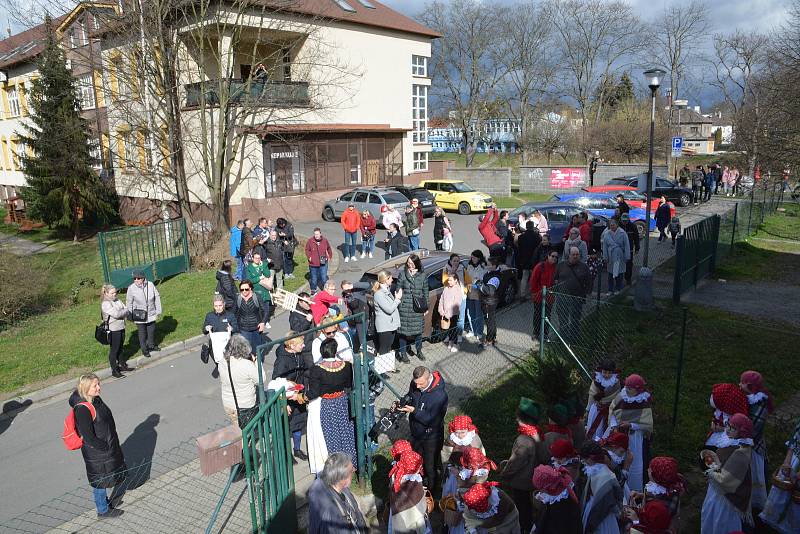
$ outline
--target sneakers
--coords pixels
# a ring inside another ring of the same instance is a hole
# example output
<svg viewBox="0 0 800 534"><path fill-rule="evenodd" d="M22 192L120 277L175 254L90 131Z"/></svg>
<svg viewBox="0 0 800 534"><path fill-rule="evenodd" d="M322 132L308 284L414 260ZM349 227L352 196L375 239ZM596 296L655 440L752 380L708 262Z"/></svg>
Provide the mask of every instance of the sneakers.
<svg viewBox="0 0 800 534"><path fill-rule="evenodd" d="M373 258L373 254L371 251L368 255L369 258Z"/></svg>
<svg viewBox="0 0 800 534"><path fill-rule="evenodd" d="M304 461L308 460L308 456L301 450L297 449L293 451L293 455L294 457Z"/></svg>
<svg viewBox="0 0 800 534"><path fill-rule="evenodd" d="M99 519L116 518L122 515L124 512L123 510L115 508L110 508L104 513L98 513L97 516Z"/></svg>
<svg viewBox="0 0 800 534"><path fill-rule="evenodd" d="M475 337L473 332L469 331L465 333L464 336L465 337L469 339Z"/></svg>
<svg viewBox="0 0 800 534"><path fill-rule="evenodd" d="M364 259L366 257L366 253L362 252L360 256L361 259Z"/></svg>
<svg viewBox="0 0 800 534"><path fill-rule="evenodd" d="M357 262L357 258L355 255L351 257L351 261L356 262Z"/></svg>
<svg viewBox="0 0 800 534"><path fill-rule="evenodd" d="M292 274L287 274L283 277L286 279L293 279L296 277Z"/></svg>
<svg viewBox="0 0 800 534"><path fill-rule="evenodd" d="M449 350L450 350L451 353L457 353L458 351L458 347L454 344L452 345L451 345Z"/></svg>
<svg viewBox="0 0 800 534"><path fill-rule="evenodd" d="M124 378L125 376L117 369L111 371L113 372L111 373L112 377L117 378Z"/></svg>
<svg viewBox="0 0 800 534"><path fill-rule="evenodd" d="M344 262L347 263L349 262L349 257L345 256L344 258Z"/></svg>

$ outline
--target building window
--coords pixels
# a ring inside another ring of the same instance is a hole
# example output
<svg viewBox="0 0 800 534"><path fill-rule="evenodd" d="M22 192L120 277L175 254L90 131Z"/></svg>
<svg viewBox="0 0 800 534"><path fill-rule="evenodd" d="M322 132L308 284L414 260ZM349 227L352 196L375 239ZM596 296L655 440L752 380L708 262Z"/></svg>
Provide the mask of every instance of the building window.
<svg viewBox="0 0 800 534"><path fill-rule="evenodd" d="M413 85L412 102L412 130L412 141L415 143L425 143L427 138L427 86L417 85Z"/></svg>
<svg viewBox="0 0 800 534"><path fill-rule="evenodd" d="M88 141L89 147L89 155L92 161L91 162L92 167L99 170L102 166L102 155L101 146L99 140L95 139L91 139Z"/></svg>
<svg viewBox="0 0 800 534"><path fill-rule="evenodd" d="M135 167L136 157L138 153L135 140L135 134L130 132L126 132L122 134L123 138L125 158L124 159L124 167L130 169Z"/></svg>
<svg viewBox="0 0 800 534"><path fill-rule="evenodd" d="M414 161L413 163L414 167L414 171L428 171L428 152L414 152Z"/></svg>
<svg viewBox="0 0 800 534"><path fill-rule="evenodd" d="M144 167L149 170L152 170L153 164L153 154L151 138L149 132L143 131L142 134L142 139L144 154Z"/></svg>
<svg viewBox="0 0 800 534"><path fill-rule="evenodd" d="M92 109L96 106L94 89L93 85L92 74L90 73L79 77L77 81L77 85L78 99L82 110Z"/></svg>
<svg viewBox="0 0 800 534"><path fill-rule="evenodd" d="M9 117L16 117L20 116L21 112L19 94L16 86L11 86L7 91L7 96L9 107Z"/></svg>
<svg viewBox="0 0 800 534"><path fill-rule="evenodd" d="M412 75L417 76L423 77L427 77L427 57L423 56L416 55L412 55Z"/></svg>
<svg viewBox="0 0 800 534"><path fill-rule="evenodd" d="M282 49L282 58L283 80L286 81L291 81L291 51L288 47Z"/></svg>

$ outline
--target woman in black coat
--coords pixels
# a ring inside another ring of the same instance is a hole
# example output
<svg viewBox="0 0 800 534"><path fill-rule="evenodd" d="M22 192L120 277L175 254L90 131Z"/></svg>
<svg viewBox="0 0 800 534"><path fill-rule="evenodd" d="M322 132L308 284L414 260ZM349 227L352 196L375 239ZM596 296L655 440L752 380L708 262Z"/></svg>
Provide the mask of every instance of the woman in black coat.
<svg viewBox="0 0 800 534"><path fill-rule="evenodd" d="M397 275L397 287L402 290L402 298L398 308L400 316L400 327L398 331L400 338L399 351L401 361L406 358L406 353L414 354L409 346L413 343L416 349L416 356L421 360L425 360L422 351L422 337L425 325L425 317L430 310L416 311L413 303L415 297L427 305L429 296L429 289L427 281L427 276L423 270L420 258L416 254L412 254L408 257L404 269Z"/></svg>
<svg viewBox="0 0 800 534"><path fill-rule="evenodd" d="M307 425L307 412L305 400L309 385L308 372L314 364L310 350L306 350L303 337L294 337L287 340L276 348L276 358L271 379L284 378L294 383L302 385L304 389L293 397L288 399L288 406L290 410L289 424L292 435L294 457L305 461L309 458L301 449L301 439ZM287 337L293 336L295 332L288 332Z"/></svg>
<svg viewBox="0 0 800 534"><path fill-rule="evenodd" d="M123 481L125 480L127 468L119 441L112 412L100 397L100 380L95 374L85 374L80 377L78 386L69 399L69 403L74 412L76 430L83 440L81 450L86 468L88 481L92 487L98 518L117 517L123 513L122 509L115 508L114 504L120 501L124 490ZM109 499L107 493L107 488L114 488ZM86 405L91 404L93 410Z"/></svg>
<svg viewBox="0 0 800 534"><path fill-rule="evenodd" d="M232 275L232 264L231 260L224 260L219 270L216 274L217 283L216 292L223 296L225 304L225 310L229 311L233 310L236 301L237 293Z"/></svg>

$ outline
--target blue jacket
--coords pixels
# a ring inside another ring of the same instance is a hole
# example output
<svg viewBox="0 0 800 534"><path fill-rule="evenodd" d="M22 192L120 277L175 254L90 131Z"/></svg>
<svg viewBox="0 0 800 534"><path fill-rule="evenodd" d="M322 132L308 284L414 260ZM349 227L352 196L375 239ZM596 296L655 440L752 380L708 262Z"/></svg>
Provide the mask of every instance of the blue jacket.
<svg viewBox="0 0 800 534"><path fill-rule="evenodd" d="M235 333L239 331L237 321L235 315L229 311L225 311L221 314L218 314L212 311L206 314L202 330L202 334L207 334L206 326L212 326L212 332L222 332L226 331L229 324L232 328L232 333Z"/></svg>
<svg viewBox="0 0 800 534"><path fill-rule="evenodd" d="M422 391L417 388L412 380L408 394L413 398L411 405L416 409L409 416L410 433L414 439L424 439L444 436L444 421L448 405L448 397L443 379L438 371L433 371L433 383L429 390Z"/></svg>
<svg viewBox="0 0 800 534"><path fill-rule="evenodd" d="M236 225L230 229L231 234L229 242L230 254L231 257L237 257L241 241L241 231Z"/></svg>

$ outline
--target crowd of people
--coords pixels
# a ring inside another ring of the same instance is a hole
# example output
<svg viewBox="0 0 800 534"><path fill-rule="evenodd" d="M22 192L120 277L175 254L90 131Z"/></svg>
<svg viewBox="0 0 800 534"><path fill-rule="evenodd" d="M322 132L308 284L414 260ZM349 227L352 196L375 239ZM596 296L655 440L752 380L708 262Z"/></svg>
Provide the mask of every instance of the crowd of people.
<svg viewBox="0 0 800 534"><path fill-rule="evenodd" d="M679 182L680 186L692 189L694 205L711 200L712 195L723 194L727 197L735 197L744 194L743 183L744 176L736 166L730 167L714 163L707 166L698 164L693 171L687 163L679 171Z"/></svg>

